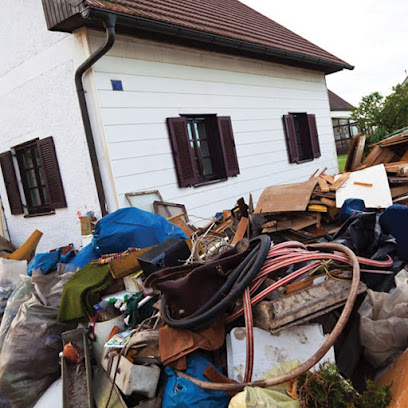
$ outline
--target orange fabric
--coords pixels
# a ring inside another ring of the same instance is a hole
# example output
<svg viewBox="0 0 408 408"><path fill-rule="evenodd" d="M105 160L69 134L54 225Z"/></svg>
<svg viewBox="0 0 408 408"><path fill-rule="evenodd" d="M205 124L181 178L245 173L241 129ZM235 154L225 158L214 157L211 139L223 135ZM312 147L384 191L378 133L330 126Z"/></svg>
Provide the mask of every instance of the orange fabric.
<svg viewBox="0 0 408 408"><path fill-rule="evenodd" d="M218 319L209 327L199 332L195 332L185 329L178 329L165 326L159 329L159 350L161 359L164 364L180 370L186 369L187 365L186 356L197 349L201 349L211 351L218 350L223 346L225 339L224 319Z"/></svg>

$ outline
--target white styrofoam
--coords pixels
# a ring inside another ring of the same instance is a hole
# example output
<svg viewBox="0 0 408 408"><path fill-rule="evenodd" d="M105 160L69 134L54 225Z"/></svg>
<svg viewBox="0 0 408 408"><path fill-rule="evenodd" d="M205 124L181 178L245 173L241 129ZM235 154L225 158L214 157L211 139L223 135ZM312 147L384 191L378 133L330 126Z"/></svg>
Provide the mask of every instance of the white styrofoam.
<svg viewBox="0 0 408 408"><path fill-rule="evenodd" d="M364 200L366 208L386 208L393 204L392 198L389 185L386 171L384 165L382 164L357 171L351 173L349 177L340 187L336 192L336 207L341 208L345 200L351 198L355 198ZM373 185L371 187L358 185L353 184L356 182L371 184ZM341 176L337 175L335 180Z"/></svg>
<svg viewBox="0 0 408 408"><path fill-rule="evenodd" d="M62 380L61 378L52 383L51 385L36 403L33 408L62 408L63 404L62 403Z"/></svg>
<svg viewBox="0 0 408 408"><path fill-rule="evenodd" d="M312 324L308 325L300 325L283 330L277 334L273 335L267 331L254 327L254 367L252 380L259 380L262 375L276 366L285 362L293 361L297 359L302 363L308 359L316 352L326 339L323 333L321 326L317 324ZM246 355L246 333L245 328L238 327L231 330L226 339L227 352L228 374L229 378L239 382L243 381L245 371ZM323 358L321 362L328 361L335 362L334 350L333 346Z"/></svg>

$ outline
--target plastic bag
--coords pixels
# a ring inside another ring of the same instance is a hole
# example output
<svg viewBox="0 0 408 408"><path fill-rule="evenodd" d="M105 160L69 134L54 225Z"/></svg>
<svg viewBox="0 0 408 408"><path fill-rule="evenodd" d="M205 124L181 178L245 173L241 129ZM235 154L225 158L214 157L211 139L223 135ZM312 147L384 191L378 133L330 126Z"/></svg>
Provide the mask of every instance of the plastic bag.
<svg viewBox="0 0 408 408"><path fill-rule="evenodd" d="M245 387L244 391L238 394L231 399L229 406L229 408L299 408L300 406L298 401L292 398L287 395L288 382L286 382L266 389L258 387ZM301 363L297 360L286 362L275 367L271 370L265 373L261 378L262 379L272 378L284 374L288 373L299 367Z"/></svg>
<svg viewBox="0 0 408 408"><path fill-rule="evenodd" d="M16 288L8 300L7 304L0 326L0 354L3 345L4 339L10 327L12 322L17 314L20 307L22 303L29 299L34 291L34 288L31 281L31 277L27 276L23 276L21 281Z"/></svg>
<svg viewBox="0 0 408 408"><path fill-rule="evenodd" d="M360 333L361 343L365 348L364 352L369 362L375 367L383 366L391 362L408 347L408 338L406 334L408 331L408 310L407 306L408 302L408 271L402 270L395 278L396 287L391 293L375 292L371 290L367 290L367 296L359 308L360 322Z"/></svg>
<svg viewBox="0 0 408 408"><path fill-rule="evenodd" d="M61 333L70 329L77 325L57 323L58 308L64 283L72 276L71 272L63 275L51 274L38 276L34 271L32 281L36 291L30 298L21 305L4 340L0 360L0 406L6 408L31 408L43 393L60 374L59 353L62 349Z"/></svg>

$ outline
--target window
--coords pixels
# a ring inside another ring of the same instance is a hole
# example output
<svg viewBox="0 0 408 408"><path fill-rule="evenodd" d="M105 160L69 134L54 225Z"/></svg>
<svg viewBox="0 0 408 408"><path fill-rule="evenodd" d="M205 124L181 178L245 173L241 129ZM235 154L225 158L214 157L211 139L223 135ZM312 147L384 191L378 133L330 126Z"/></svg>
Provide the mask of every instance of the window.
<svg viewBox="0 0 408 408"><path fill-rule="evenodd" d="M173 118L167 118L167 123L177 175L178 181L180 187L194 186L205 184L219 180L225 180L227 177L239 175L239 169L230 117L218 117L215 115L182 115L181 117Z"/></svg>
<svg viewBox="0 0 408 408"><path fill-rule="evenodd" d="M321 156L315 116L316 115L303 113L291 113L293 114L284 115L283 120L287 145L289 160L290 163L300 163L304 161L312 160Z"/></svg>
<svg viewBox="0 0 408 408"><path fill-rule="evenodd" d="M44 139L31 141L13 148L17 162L26 204L27 213L32 215L48 213L57 208L62 208L67 206L55 151L54 143L52 136ZM12 214L21 214L25 213L22 202L13 159L13 153L9 151L0 155L0 162L11 211Z"/></svg>

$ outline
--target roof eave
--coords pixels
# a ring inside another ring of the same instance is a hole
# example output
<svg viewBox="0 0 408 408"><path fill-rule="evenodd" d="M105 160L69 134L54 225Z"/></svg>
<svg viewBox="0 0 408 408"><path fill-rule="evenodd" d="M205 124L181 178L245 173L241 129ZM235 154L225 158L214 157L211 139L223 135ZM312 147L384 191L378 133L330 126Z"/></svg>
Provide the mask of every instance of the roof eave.
<svg viewBox="0 0 408 408"><path fill-rule="evenodd" d="M117 21L116 25L118 33L128 34L132 35L135 31L140 32L149 32L209 45L220 48L230 49L233 51L246 54L251 54L254 58L267 59L276 59L281 63L285 63L289 65L304 66L310 69L314 69L328 74L340 71L344 69L353 70L354 66L344 63L320 58L290 51L286 51L281 49L244 41L188 28L132 15L122 13L94 7L88 7L81 13L84 18L82 26L89 26L87 22L99 17L103 14L112 14L116 15ZM62 31L71 31L69 28L64 27ZM78 25L78 20L75 18L75 25ZM72 31L79 28L80 27L72 27ZM53 30L59 30L56 26ZM89 24L94 27L96 24Z"/></svg>

